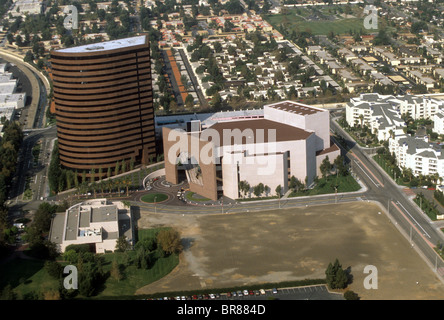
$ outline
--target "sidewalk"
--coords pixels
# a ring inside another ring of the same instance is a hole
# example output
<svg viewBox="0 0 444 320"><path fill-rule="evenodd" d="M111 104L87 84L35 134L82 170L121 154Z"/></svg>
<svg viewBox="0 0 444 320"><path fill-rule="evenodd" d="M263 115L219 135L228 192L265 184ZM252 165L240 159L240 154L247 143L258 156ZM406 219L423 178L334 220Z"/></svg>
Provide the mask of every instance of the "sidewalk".
<svg viewBox="0 0 444 320"><path fill-rule="evenodd" d="M287 199L292 192L292 190L290 189L282 196L281 201L283 199Z"/></svg>

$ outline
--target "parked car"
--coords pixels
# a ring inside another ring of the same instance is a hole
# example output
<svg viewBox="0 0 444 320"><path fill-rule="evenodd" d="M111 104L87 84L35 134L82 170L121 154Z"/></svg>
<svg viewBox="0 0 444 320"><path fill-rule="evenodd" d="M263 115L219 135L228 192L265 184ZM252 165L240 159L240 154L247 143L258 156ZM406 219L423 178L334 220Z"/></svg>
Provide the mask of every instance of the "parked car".
<svg viewBox="0 0 444 320"><path fill-rule="evenodd" d="M276 288L273 288L272 290L273 294L277 294L278 292Z"/></svg>
<svg viewBox="0 0 444 320"><path fill-rule="evenodd" d="M260 289L260 291L261 295L265 295L266 293L264 289Z"/></svg>
<svg viewBox="0 0 444 320"><path fill-rule="evenodd" d="M232 296L231 292L228 292L227 294L227 298L233 297Z"/></svg>
<svg viewBox="0 0 444 320"><path fill-rule="evenodd" d="M243 295L248 296L249 294L248 290L244 290L243 293Z"/></svg>

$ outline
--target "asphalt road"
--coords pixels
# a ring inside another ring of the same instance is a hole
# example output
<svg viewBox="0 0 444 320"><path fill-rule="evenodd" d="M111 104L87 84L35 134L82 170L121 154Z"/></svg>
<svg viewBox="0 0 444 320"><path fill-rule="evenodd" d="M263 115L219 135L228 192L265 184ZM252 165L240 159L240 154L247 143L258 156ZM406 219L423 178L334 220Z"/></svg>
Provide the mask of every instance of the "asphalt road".
<svg viewBox="0 0 444 320"><path fill-rule="evenodd" d="M181 56L186 69L190 77L190 79L194 87L201 105L203 106L207 106L208 102L202 92L203 89L199 87L199 84L190 64L186 55L183 49L178 49L178 53L179 52Z"/></svg>
<svg viewBox="0 0 444 320"><path fill-rule="evenodd" d="M352 141L349 137L335 121L331 121L331 129L335 130L348 140L349 152L349 158L351 161L353 170L364 182L368 189L363 195L369 200L373 200L382 204L387 210L393 221L400 231L407 237L410 242L424 258L431 268L437 272L442 280L444 273L444 263L435 252L433 248L438 241L443 242L444 238L443 234L424 213L422 213L413 201L408 198L402 187L396 185L390 177L356 144Z"/></svg>
<svg viewBox="0 0 444 320"><path fill-rule="evenodd" d="M56 126L45 129L34 130L26 133L19 154L19 159L14 180L11 186L8 198L9 204L13 212L27 207L27 209L36 209L42 201L41 198L46 198L49 194L49 188L47 182L47 172L49 165L53 142L56 137ZM38 164L34 165L32 149L40 140L41 148L39 156ZM28 176L30 179L30 187L33 192L32 199L24 199L24 192L26 188L26 180Z"/></svg>

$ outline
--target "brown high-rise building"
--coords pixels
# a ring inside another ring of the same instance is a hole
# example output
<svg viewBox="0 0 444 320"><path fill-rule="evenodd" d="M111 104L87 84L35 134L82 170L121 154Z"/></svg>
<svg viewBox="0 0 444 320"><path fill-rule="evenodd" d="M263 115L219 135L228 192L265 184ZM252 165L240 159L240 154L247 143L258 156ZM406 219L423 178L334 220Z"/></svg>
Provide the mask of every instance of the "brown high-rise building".
<svg viewBox="0 0 444 320"><path fill-rule="evenodd" d="M51 52L51 59L59 152L61 166L76 171L89 173L93 168L97 174L100 167L105 174L109 167L114 168L117 161L125 160L127 167L131 160L136 164L147 164L150 157L156 155L150 55L149 43L146 35L64 49Z"/></svg>

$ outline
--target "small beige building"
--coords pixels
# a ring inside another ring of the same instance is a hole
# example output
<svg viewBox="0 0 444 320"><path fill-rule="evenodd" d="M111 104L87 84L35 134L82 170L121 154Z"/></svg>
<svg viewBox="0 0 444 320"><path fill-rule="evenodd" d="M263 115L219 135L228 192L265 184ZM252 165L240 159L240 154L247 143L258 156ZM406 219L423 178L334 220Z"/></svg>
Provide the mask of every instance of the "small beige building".
<svg viewBox="0 0 444 320"><path fill-rule="evenodd" d="M64 252L66 247L70 245L89 244L92 252L101 253L105 253L105 251L114 251L116 247L116 242L119 237L125 235L130 245L134 245L134 233L132 219L131 207L127 207L121 202L111 202L106 199L92 199L72 206L63 213L56 214L52 221L50 233L50 240L56 244L61 252Z"/></svg>

